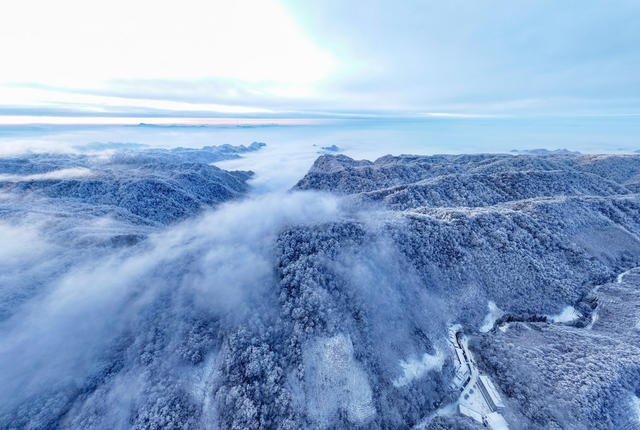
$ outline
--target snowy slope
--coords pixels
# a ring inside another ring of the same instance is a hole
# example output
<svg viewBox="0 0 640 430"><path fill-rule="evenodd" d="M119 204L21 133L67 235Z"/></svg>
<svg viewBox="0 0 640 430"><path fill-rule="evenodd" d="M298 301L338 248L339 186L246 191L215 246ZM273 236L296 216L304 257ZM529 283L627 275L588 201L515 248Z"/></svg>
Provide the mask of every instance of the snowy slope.
<svg viewBox="0 0 640 430"><path fill-rule="evenodd" d="M214 205L238 196L248 190L246 182L253 173L240 171L228 172L209 164L213 162L238 157L241 153L258 150L265 144L255 143L247 147L243 146L235 147L227 145L197 149L176 148L169 150L157 149L129 150L112 153L84 154L36 154L0 159L0 192L4 196L0 203L0 214L6 216L22 216L26 212L59 208L60 213L94 213L97 217L109 214L133 224L163 225L196 214L202 207Z"/></svg>
<svg viewBox="0 0 640 430"><path fill-rule="evenodd" d="M30 224L12 229L7 256L0 263L1 334L0 371L8 376L0 390L0 423L6 428L208 428L241 429L410 428L460 395L450 386L455 372L453 352L447 338L450 325L462 323L482 368L496 383L509 409L504 415L512 428L585 428L589 422L603 429L627 424L640 381L634 327L616 333L616 325L632 326L633 291L615 292L608 287L618 274L640 264L640 201L631 184L640 172L640 156L504 155L387 156L373 162L353 160L343 155L322 155L293 191L217 204L244 191L246 177L189 160L129 162L126 154L95 163L80 155L46 168L23 167L31 161L13 163L6 175L37 175L63 169L88 168L92 173L79 178L4 181L2 191L12 197L0 201L9 220L28 213ZM78 258L76 245L63 246L47 224L32 229L51 200L66 210L65 231L76 231L89 219L103 219L100 208L141 238ZM477 423L456 415L436 417L426 428L478 428ZM157 203L145 199L148 181L172 186ZM482 334L490 303L501 312L496 324L510 323ZM113 198L140 181L145 184L130 205ZM553 323L546 316L560 314L571 305L581 315L577 320ZM22 244L28 240L39 253L31 257ZM596 308L601 319L587 327ZM591 374L595 382L578 386ZM559 392L555 381L567 381Z"/></svg>

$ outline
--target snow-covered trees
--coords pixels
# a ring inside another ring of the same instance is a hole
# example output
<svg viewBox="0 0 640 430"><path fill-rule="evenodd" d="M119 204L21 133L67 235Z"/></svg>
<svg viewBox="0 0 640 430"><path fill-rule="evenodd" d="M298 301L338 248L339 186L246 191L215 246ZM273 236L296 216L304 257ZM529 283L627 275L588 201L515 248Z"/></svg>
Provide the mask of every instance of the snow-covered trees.
<svg viewBox="0 0 640 430"><path fill-rule="evenodd" d="M246 181L252 176L252 172L236 171L232 173L208 164L214 161L237 157L239 153L258 149L265 144L254 143L249 147L234 147L227 145L220 147L205 147L201 149L145 150L128 151L117 153L108 158L61 154L54 155L40 154L30 157L17 157L0 160L0 191L16 198L2 202L7 211L28 211L39 205L58 207L63 211L101 216L108 214L135 224L163 225L195 214L204 206L211 206L238 196L247 191ZM81 168L87 173L83 177L65 176L64 171ZM27 196L33 197L24 201Z"/></svg>
<svg viewBox="0 0 640 430"><path fill-rule="evenodd" d="M621 399L632 401L639 392L637 314L636 274L626 275L624 284L607 284L594 293L593 286L615 280L615 275L640 263L640 201L633 188L640 170L640 157L467 155L384 157L374 162L356 161L342 155L320 157L291 194L275 197L277 204L246 200L183 224L168 224L196 213L201 205L212 205L244 193L248 172L227 172L208 165L211 160L260 147L121 152L108 161L93 162L86 156L38 156L0 161L4 175L37 175L63 168L87 168L97 172L82 178L11 180L0 185L12 197L0 201L0 215L9 219L55 204L55 220L66 220L64 238L86 237L86 231L107 213L122 223L108 226L108 251L88 241L41 251L46 257L62 254L55 269L31 264L0 272L0 279L34 287L18 297L0 289L0 318L8 321L33 294L61 287L48 279L60 279L85 294L82 302L52 315L41 328L44 334L60 320L60 343L75 346L30 366L32 373L64 368L62 358L90 357L68 372L72 378L23 391L18 379L5 380L17 389L0 406L0 427L235 429L410 428L458 395L449 387L455 368L447 341L449 324L460 323L471 339L485 319L489 300L506 313L497 323L510 323L474 339L471 346L481 367L493 377L508 405L507 419L521 419L526 428L619 427L626 424ZM34 351L7 324L0 327L11 341L0 361L3 371L21 368L17 360ZM426 428L479 428L466 417L436 417ZM554 325L545 318L571 305L583 316L572 324ZM298 189L339 192L343 207L322 203L326 193L298 193ZM68 249L90 250L98 268L90 267ZM80 336L79 348L67 331Z"/></svg>

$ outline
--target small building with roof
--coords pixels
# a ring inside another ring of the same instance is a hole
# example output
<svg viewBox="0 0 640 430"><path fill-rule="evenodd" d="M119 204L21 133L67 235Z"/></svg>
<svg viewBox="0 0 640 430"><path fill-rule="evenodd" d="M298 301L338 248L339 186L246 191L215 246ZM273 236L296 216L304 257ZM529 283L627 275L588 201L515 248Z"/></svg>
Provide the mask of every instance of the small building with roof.
<svg viewBox="0 0 640 430"><path fill-rule="evenodd" d="M500 411L504 410L504 404L498 392L492 382L486 375L481 375L478 377L478 381L477 385L482 393L487 403L493 411Z"/></svg>

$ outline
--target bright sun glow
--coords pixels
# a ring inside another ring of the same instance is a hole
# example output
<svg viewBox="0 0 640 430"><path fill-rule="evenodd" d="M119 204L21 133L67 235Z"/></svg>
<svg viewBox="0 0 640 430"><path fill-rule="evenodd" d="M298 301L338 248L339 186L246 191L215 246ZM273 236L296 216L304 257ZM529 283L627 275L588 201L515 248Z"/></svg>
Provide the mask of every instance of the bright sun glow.
<svg viewBox="0 0 640 430"><path fill-rule="evenodd" d="M0 71L0 84L31 83L76 88L95 88L113 79L167 79L228 78L253 82L285 82L294 85L308 84L326 77L334 66L332 58L308 41L285 10L273 1L236 1L184 0L180 2L156 0L94 2L82 0L25 0L4 5L0 18L0 49L3 59Z"/></svg>

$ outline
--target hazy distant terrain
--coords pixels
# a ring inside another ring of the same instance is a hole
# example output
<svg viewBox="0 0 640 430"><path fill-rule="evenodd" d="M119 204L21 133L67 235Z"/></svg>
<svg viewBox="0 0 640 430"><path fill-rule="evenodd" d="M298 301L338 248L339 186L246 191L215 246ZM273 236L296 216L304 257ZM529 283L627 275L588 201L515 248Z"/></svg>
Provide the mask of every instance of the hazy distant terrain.
<svg viewBox="0 0 640 430"><path fill-rule="evenodd" d="M0 159L0 191L4 196L0 209L5 217L21 216L37 210L65 215L75 214L95 217L108 216L137 225L163 225L193 215L204 206L210 206L230 199L247 191L246 181L252 176L252 172L227 172L210 164L217 161L238 158L240 154L260 149L264 144L255 142L248 147L227 145L197 149L175 148L170 150L158 149L127 150L106 154L34 154L27 156L21 155ZM105 149L105 145L85 146L85 149Z"/></svg>
<svg viewBox="0 0 640 430"><path fill-rule="evenodd" d="M385 428L481 428L480 424L453 413L424 420L458 397L450 385L455 373L453 351L446 335L450 326L461 323L482 370L492 377L506 404L505 417L511 429L584 428L637 428L640 424L640 323L638 319L640 247L640 156L555 153L384 156L374 161L355 160L328 147L292 190L255 194L249 182L251 172L219 169L211 164L255 152L259 160L263 145L162 149L134 146L84 147L80 153L33 154L0 158L0 234L6 239L0 257L0 428L268 429Z"/></svg>

